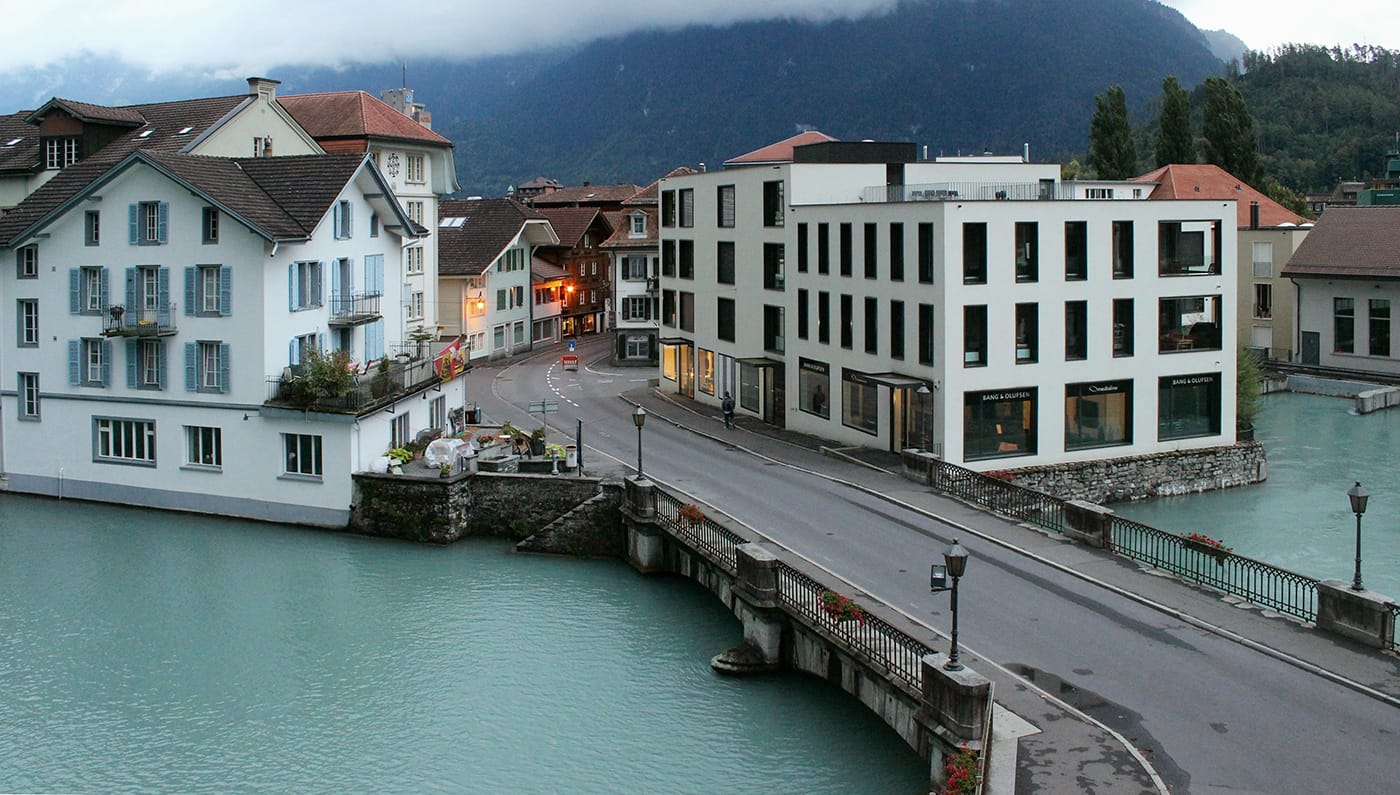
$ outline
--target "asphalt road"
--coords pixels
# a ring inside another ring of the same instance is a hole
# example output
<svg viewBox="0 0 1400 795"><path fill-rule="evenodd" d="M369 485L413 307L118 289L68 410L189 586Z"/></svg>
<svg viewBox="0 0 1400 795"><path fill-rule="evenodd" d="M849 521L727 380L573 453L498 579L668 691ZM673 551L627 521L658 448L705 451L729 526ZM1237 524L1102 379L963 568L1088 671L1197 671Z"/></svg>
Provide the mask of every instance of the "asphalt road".
<svg viewBox="0 0 1400 795"><path fill-rule="evenodd" d="M966 648L1021 674L1112 727L1140 749L1172 792L1289 793L1315 792L1396 793L1394 752L1400 747L1400 710L1017 553L966 538L961 539L974 555L961 585L960 638ZM934 628L948 627L947 600L928 594L927 569L960 530L921 513L803 471L829 472L891 494L910 490L910 482L794 448L777 463L660 421L644 426L644 467L649 475L685 491ZM551 353L470 373L469 390L491 419L525 420L521 407L545 398L557 400L561 411L548 417L551 428L573 430L575 417L585 422L585 462L590 474L630 472L636 463L637 431L619 394L645 386L647 370L609 367L604 363L564 373ZM605 340L589 340L579 347L584 363L606 355Z"/></svg>

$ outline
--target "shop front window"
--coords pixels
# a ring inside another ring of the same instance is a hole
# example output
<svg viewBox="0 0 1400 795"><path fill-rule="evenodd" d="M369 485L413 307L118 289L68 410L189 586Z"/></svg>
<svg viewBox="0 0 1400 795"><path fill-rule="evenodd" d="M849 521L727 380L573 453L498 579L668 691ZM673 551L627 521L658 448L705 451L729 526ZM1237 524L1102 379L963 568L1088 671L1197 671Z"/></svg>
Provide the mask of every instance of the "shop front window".
<svg viewBox="0 0 1400 795"><path fill-rule="evenodd" d="M842 369L842 417L843 425L872 434L878 434L878 397L879 387L857 371Z"/></svg>
<svg viewBox="0 0 1400 795"><path fill-rule="evenodd" d="M1199 374L1163 377L1159 379L1159 397L1158 439L1163 440L1219 435L1221 431L1221 377L1219 373Z"/></svg>
<svg viewBox="0 0 1400 795"><path fill-rule="evenodd" d="M829 420L829 406L830 382L829 366L825 363L803 358L799 360L799 386L800 400L799 407L801 411Z"/></svg>
<svg viewBox="0 0 1400 795"><path fill-rule="evenodd" d="M1036 406L1038 389L1025 388L984 392L969 392L964 395L964 459L968 461L1005 457L1034 455L1037 450Z"/></svg>
<svg viewBox="0 0 1400 795"><path fill-rule="evenodd" d="M1066 388L1065 407L1065 450L1071 450L1132 444L1132 381L1114 381L1108 382L1068 384Z"/></svg>

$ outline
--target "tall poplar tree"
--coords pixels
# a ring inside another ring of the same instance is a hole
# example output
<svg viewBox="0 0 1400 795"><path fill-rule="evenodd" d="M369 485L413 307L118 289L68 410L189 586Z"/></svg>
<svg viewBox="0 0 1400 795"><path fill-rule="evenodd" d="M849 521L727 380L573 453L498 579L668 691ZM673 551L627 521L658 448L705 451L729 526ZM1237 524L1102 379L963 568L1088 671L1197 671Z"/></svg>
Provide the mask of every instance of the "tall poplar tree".
<svg viewBox="0 0 1400 795"><path fill-rule="evenodd" d="M1166 77L1162 85L1163 94L1157 135L1154 148L1156 167L1172 164L1190 164L1196 162L1195 150L1190 121L1189 93L1181 87L1175 75Z"/></svg>
<svg viewBox="0 0 1400 795"><path fill-rule="evenodd" d="M1257 138L1250 113L1242 96L1234 85L1222 78L1210 77L1205 80L1205 98L1203 129L1205 159L1209 163L1217 165L1249 184L1257 184L1261 174Z"/></svg>
<svg viewBox="0 0 1400 795"><path fill-rule="evenodd" d="M1089 160L1096 172L1098 178L1111 180L1126 179L1137 175L1137 155L1128 118L1125 95L1121 86L1114 85L1095 98L1096 110L1091 122L1091 135Z"/></svg>

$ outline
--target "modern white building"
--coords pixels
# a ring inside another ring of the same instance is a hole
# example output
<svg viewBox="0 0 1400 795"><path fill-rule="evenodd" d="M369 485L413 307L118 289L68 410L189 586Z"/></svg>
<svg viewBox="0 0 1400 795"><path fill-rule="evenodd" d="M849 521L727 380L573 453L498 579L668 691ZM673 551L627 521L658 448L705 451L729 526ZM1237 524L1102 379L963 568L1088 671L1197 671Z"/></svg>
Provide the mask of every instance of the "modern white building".
<svg viewBox="0 0 1400 795"><path fill-rule="evenodd" d="M1147 200L1142 184L1107 194L1060 181L1058 165L1026 163L1019 157L917 159L914 144L847 143L810 132L730 161L724 169L661 180L661 385L711 405L732 391L743 414L843 443L888 449L929 448L951 462L987 469L1053 464L1231 444L1235 441L1235 202L1226 200Z"/></svg>
<svg viewBox="0 0 1400 795"><path fill-rule="evenodd" d="M451 409L465 405L461 379L442 384L428 354L402 342L400 251L417 233L368 155L319 155L236 159L138 151L115 163L88 162L69 165L0 220L0 248L13 265L0 272L3 426L0 466L14 491L325 526L344 526L352 500L352 474L425 427L446 428ZM350 393L314 401L298 392L312 350L343 349L357 367ZM364 298L355 302L337 300L348 291Z"/></svg>

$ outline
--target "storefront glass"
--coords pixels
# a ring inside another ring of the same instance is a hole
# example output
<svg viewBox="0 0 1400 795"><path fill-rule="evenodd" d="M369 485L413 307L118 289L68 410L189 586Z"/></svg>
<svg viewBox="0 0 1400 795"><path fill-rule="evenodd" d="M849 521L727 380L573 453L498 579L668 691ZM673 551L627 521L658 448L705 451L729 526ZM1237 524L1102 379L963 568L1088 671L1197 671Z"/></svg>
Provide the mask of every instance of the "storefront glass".
<svg viewBox="0 0 1400 795"><path fill-rule="evenodd" d="M801 411L829 420L829 406L830 384L829 366L823 362L802 358L799 362L799 407Z"/></svg>
<svg viewBox="0 0 1400 795"><path fill-rule="evenodd" d="M1132 444L1132 381L1114 381L1110 382L1082 383L1066 385L1065 409L1065 450Z"/></svg>
<svg viewBox="0 0 1400 795"><path fill-rule="evenodd" d="M698 388L705 394L714 395L714 351L702 348L698 350L697 372Z"/></svg>
<svg viewBox="0 0 1400 795"><path fill-rule="evenodd" d="M994 458L1032 455L1037 452L1037 430L1036 426L1037 388L1016 389L966 393L964 397L964 461Z"/></svg>
<svg viewBox="0 0 1400 795"><path fill-rule="evenodd" d="M1163 377L1159 379L1159 406L1158 439L1165 440L1216 435L1221 433L1221 375L1217 373L1200 374Z"/></svg>
<svg viewBox="0 0 1400 795"><path fill-rule="evenodd" d="M843 368L842 375L842 419L843 425L872 434L877 434L879 413L878 402L879 386L868 380L860 372Z"/></svg>

